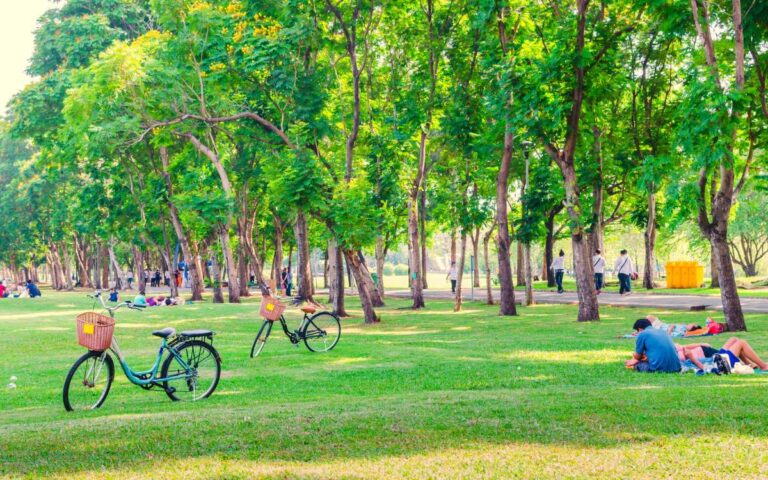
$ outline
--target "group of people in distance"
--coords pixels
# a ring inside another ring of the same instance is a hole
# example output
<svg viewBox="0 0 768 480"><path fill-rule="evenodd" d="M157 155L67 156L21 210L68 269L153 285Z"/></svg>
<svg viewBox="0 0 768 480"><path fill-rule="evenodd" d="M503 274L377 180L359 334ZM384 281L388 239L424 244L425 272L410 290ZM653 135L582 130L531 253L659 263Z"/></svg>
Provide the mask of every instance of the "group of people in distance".
<svg viewBox="0 0 768 480"><path fill-rule="evenodd" d="M636 279L638 275L632 260L629 256L626 249L622 249L619 256L614 263L614 272L617 274L620 286L620 295L631 295L632 284L632 280ZM604 280L606 261L602 255L601 250L597 249L591 259L594 275L596 293L599 295L604 287ZM564 293L563 282L563 278L566 270L565 257L565 252L561 249L557 258L555 258L550 266L550 270L554 272L555 280L558 293Z"/></svg>
<svg viewBox="0 0 768 480"><path fill-rule="evenodd" d="M4 280L0 280L0 298L32 298L41 297L42 295L36 284L29 278L25 283L19 283L13 290L8 286Z"/></svg>
<svg viewBox="0 0 768 480"><path fill-rule="evenodd" d="M177 287L181 287L183 278L182 272L179 270L175 270L172 275L167 269L162 275L159 269L152 273L149 269L139 273L143 276L144 284L149 284L150 287L159 287L163 286L170 287L172 279ZM127 284L129 289L133 287L133 283L135 280L133 272L129 271L126 275Z"/></svg>
<svg viewBox="0 0 768 480"><path fill-rule="evenodd" d="M180 297L162 296L145 296L145 291L141 290L138 295L136 295L132 301L134 305L142 307L169 306L181 305L185 303L184 299ZM111 289L110 292L109 300L113 302L119 301L118 293L115 289Z"/></svg>
<svg viewBox="0 0 768 480"><path fill-rule="evenodd" d="M625 363L627 367L640 372L664 372L673 373L682 371L685 361L690 361L696 368L696 375L704 375L706 371L703 362L711 361L715 366L709 371L716 374L727 373L739 363L763 371L768 370L768 364L759 357L749 343L745 340L731 337L719 350L706 343L700 343L688 345L680 345L673 342L669 328L655 328L650 318L640 318L634 324L633 329L638 333L632 358Z"/></svg>

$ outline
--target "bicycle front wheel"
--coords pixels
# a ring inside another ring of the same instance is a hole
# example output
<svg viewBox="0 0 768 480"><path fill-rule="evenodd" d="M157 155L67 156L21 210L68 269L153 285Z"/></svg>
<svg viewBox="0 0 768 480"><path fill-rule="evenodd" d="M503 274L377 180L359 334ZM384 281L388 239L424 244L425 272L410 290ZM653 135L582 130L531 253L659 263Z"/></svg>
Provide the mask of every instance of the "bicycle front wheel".
<svg viewBox="0 0 768 480"><path fill-rule="evenodd" d="M324 352L329 351L334 348L340 339L341 331L341 326L338 317L329 312L320 312L309 318L302 332L302 336L305 344L308 349L313 352Z"/></svg>
<svg viewBox="0 0 768 480"><path fill-rule="evenodd" d="M63 389L63 401L66 411L92 410L100 407L106 399L114 378L114 362L106 352L99 352L89 351L78 359L70 370L66 378Z"/></svg>
<svg viewBox="0 0 768 480"><path fill-rule="evenodd" d="M163 381L163 386L167 395L174 401L194 401L204 399L211 395L216 388L221 374L221 363L219 355L213 346L205 342L197 340L189 340L174 349L187 366L183 365L175 355L169 354L163 364L160 377L165 378L176 376L180 377L172 380Z"/></svg>
<svg viewBox="0 0 768 480"><path fill-rule="evenodd" d="M274 322L269 321L265 320L259 330L253 343L251 351L251 358L258 356L262 351L269 336Z"/></svg>

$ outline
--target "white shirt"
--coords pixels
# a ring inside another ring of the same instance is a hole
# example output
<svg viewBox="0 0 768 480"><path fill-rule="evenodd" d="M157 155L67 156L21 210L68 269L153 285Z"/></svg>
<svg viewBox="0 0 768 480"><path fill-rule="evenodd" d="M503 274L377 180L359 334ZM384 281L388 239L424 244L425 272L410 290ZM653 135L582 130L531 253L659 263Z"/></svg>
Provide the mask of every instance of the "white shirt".
<svg viewBox="0 0 768 480"><path fill-rule="evenodd" d="M550 268L555 271L561 270L565 270L565 257L563 256L559 256L554 259Z"/></svg>
<svg viewBox="0 0 768 480"><path fill-rule="evenodd" d="M603 256L599 254L597 254L592 257L592 262L594 273L598 273L603 274L605 266L605 260Z"/></svg>
<svg viewBox="0 0 768 480"><path fill-rule="evenodd" d="M455 266L451 266L449 272L449 276L450 280L458 280L458 274L457 267Z"/></svg>
<svg viewBox="0 0 768 480"><path fill-rule="evenodd" d="M631 258L627 255L622 255L617 259L615 263L614 268L617 274L624 274L631 275L634 271L634 267Z"/></svg>

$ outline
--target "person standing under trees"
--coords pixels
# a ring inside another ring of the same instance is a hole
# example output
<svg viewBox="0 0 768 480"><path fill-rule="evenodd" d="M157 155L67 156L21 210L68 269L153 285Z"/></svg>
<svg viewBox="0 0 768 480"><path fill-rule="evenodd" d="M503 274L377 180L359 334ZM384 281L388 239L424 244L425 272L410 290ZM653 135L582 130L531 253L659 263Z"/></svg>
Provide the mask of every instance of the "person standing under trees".
<svg viewBox="0 0 768 480"><path fill-rule="evenodd" d="M565 252L561 249L558 257L554 259L550 267L550 269L554 272L557 288L558 293L564 293L563 284L563 279L565 268Z"/></svg>
<svg viewBox="0 0 768 480"><path fill-rule="evenodd" d="M451 289L452 293L456 293L456 288L458 277L458 272L455 261L452 261L446 279L450 279L451 283Z"/></svg>
<svg viewBox="0 0 768 480"><path fill-rule="evenodd" d="M605 258L601 254L600 249L596 249L592 259L594 273L596 292L599 296L603 287L604 280Z"/></svg>
<svg viewBox="0 0 768 480"><path fill-rule="evenodd" d="M286 266L284 267L281 273L281 281L283 288L285 291L285 295L289 297L291 296L291 292L292 284L291 273Z"/></svg>
<svg viewBox="0 0 768 480"><path fill-rule="evenodd" d="M633 263L630 257L629 257L626 249L622 249L619 256L616 261L614 267L615 271L617 272L620 285L620 295L627 295L631 294L631 281L633 276L636 275Z"/></svg>

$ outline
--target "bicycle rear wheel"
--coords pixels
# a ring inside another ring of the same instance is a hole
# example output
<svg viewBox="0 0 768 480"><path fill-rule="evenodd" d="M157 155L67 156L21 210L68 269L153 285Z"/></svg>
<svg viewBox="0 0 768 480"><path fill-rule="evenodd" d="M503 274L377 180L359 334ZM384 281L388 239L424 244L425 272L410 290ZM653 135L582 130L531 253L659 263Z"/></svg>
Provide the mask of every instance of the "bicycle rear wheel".
<svg viewBox="0 0 768 480"><path fill-rule="evenodd" d="M274 322L269 321L265 320L259 330L254 340L251 351L251 358L258 356L262 351L269 336Z"/></svg>
<svg viewBox="0 0 768 480"><path fill-rule="evenodd" d="M66 378L63 389L63 401L66 411L92 410L100 407L106 399L114 378L114 363L108 353L89 351L78 359L70 370Z"/></svg>
<svg viewBox="0 0 768 480"><path fill-rule="evenodd" d="M221 363L219 355L213 346L205 342L197 340L190 340L174 348L189 368L186 368L171 352L164 362L161 371L161 377L180 376L180 378L164 381L163 386L167 395L174 401L196 401L206 398L211 395L216 388L220 378L221 370Z"/></svg>
<svg viewBox="0 0 768 480"><path fill-rule="evenodd" d="M308 349L313 352L324 352L329 351L334 348L340 339L341 331L341 326L338 317L329 312L320 312L310 317L301 333L305 344Z"/></svg>

